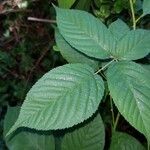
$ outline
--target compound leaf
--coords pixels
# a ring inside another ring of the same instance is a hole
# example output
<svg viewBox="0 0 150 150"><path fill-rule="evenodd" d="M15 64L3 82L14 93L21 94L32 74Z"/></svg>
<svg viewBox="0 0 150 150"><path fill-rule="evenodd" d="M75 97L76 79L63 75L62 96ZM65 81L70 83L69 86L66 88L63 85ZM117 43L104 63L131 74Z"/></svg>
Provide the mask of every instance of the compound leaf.
<svg viewBox="0 0 150 150"><path fill-rule="evenodd" d="M109 25L109 29L112 34L116 40L116 41L120 41L130 30L130 29L126 23L119 19L118 19Z"/></svg>
<svg viewBox="0 0 150 150"><path fill-rule="evenodd" d="M90 14L86 12L78 10L71 10L56 8L57 16L56 18L58 27L60 32L67 42L72 46L78 50L82 52L91 57L102 59L105 59L111 57L110 51L115 49L115 41L109 30L107 28L102 22Z"/></svg>
<svg viewBox="0 0 150 150"><path fill-rule="evenodd" d="M8 138L8 136L5 140L6 144L9 149L10 150L19 150L23 149L28 150L35 150L39 149L43 150L47 150L52 149L50 150L55 150L55 143L53 135L50 132L46 134L42 133L38 133L29 131L22 130L15 133L15 134L12 138ZM5 117L4 124L4 137L11 127L15 122L16 121L19 114L20 108L21 107L9 107L7 113Z"/></svg>
<svg viewBox="0 0 150 150"><path fill-rule="evenodd" d="M128 134L120 132L114 132L112 135L111 141L110 150L144 150L144 148L142 144L136 139Z"/></svg>
<svg viewBox="0 0 150 150"><path fill-rule="evenodd" d="M114 54L116 58L124 60L134 60L142 58L147 55L150 51L150 31L141 29L136 29L138 30L133 30L127 33L127 35L123 38L122 39L118 44L116 48L116 51L114 51Z"/></svg>
<svg viewBox="0 0 150 150"><path fill-rule="evenodd" d="M150 14L150 0L143 0L143 15L145 15Z"/></svg>
<svg viewBox="0 0 150 150"><path fill-rule="evenodd" d="M92 121L81 127L80 128L66 134L65 135L62 141L62 150L95 150L103 150L105 141L105 132L103 122L99 114L92 120Z"/></svg>
<svg viewBox="0 0 150 150"><path fill-rule="evenodd" d="M62 129L67 128L84 121L92 115L96 111L101 100L104 92L104 85L103 81L100 76L94 74L94 70L90 66L83 64L68 64L63 66L56 68L50 71L41 78L31 89L28 93L22 107L18 118L16 123L11 129L7 135L14 131L17 128L22 126L32 128L39 130L49 130Z"/></svg>
<svg viewBox="0 0 150 150"><path fill-rule="evenodd" d="M57 45L57 46L59 49L59 50L63 57L64 58L70 63L84 63L89 65L93 68L97 70L99 65L97 64L99 64L97 60L94 60L94 59L87 56L73 48L68 44L59 32L57 28L55 30L55 37Z"/></svg>
<svg viewBox="0 0 150 150"><path fill-rule="evenodd" d="M123 62L119 62L115 63L109 68L107 73L108 85L110 92L115 104L120 112L130 124L142 133L149 139L150 139L150 92L150 77L149 79L150 72L134 62L122 61Z"/></svg>

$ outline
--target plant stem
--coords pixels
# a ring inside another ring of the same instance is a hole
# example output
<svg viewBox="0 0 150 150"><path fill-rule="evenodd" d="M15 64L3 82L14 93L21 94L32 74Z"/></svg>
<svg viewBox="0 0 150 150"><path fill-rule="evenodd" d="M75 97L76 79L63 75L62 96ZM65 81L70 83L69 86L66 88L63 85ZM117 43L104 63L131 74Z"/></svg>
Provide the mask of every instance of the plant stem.
<svg viewBox="0 0 150 150"><path fill-rule="evenodd" d="M113 62L116 61L114 59L105 65L100 69L96 72L94 73L97 74L103 70L107 67Z"/></svg>
<svg viewBox="0 0 150 150"><path fill-rule="evenodd" d="M128 0L130 1L131 14L132 14L133 27L134 31L136 28L136 22L134 9L133 5L133 1L132 0Z"/></svg>
<svg viewBox="0 0 150 150"><path fill-rule="evenodd" d="M39 18L32 17L28 17L28 20L31 21L41 22L50 23L56 23L56 20L43 19Z"/></svg>
<svg viewBox="0 0 150 150"><path fill-rule="evenodd" d="M115 121L114 117L113 104L111 96L110 97L110 103L111 107L112 119L112 124L114 128Z"/></svg>
<svg viewBox="0 0 150 150"><path fill-rule="evenodd" d="M136 24L144 15L143 14L136 19Z"/></svg>
<svg viewBox="0 0 150 150"><path fill-rule="evenodd" d="M119 111L118 113L114 124L114 130L115 132L119 119L120 115Z"/></svg>

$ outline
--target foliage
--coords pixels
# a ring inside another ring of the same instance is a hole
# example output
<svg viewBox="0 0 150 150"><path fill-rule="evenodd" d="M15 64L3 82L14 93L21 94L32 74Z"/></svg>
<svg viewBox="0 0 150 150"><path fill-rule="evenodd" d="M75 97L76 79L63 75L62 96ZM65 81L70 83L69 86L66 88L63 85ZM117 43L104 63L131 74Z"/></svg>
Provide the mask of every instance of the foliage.
<svg viewBox="0 0 150 150"><path fill-rule="evenodd" d="M100 149L98 150L103 150L105 142L105 135L104 126L101 118L100 115L97 115L93 120L86 125L81 128L78 129L72 132L66 134L63 139L62 142L62 150L68 150L72 149L77 150L75 149L91 150L95 150Z"/></svg>
<svg viewBox="0 0 150 150"><path fill-rule="evenodd" d="M87 65L81 64L68 64L63 66L56 68L52 70L43 76L32 88L28 93L25 101L21 109L20 114L15 124L11 130L11 132L17 128L21 126L33 128L39 130L51 130L62 129L70 127L83 121L90 117L96 110L102 98L104 90L104 84L102 80L98 75L94 75L94 70ZM75 117L75 112L76 114L77 117Z"/></svg>
<svg viewBox="0 0 150 150"><path fill-rule="evenodd" d="M125 133L118 132L114 132L112 136L111 147L110 145L110 150L118 150L123 149L136 150L134 149L139 150L144 150L144 147L140 144L138 140L137 140L133 137Z"/></svg>
<svg viewBox="0 0 150 150"><path fill-rule="evenodd" d="M9 149L21 149L25 145L27 149L75 149L132 149L146 149L142 144L148 143L147 149L149 149L150 135L149 121L150 105L149 101L150 97L149 90L150 90L149 67L150 37L149 24L148 26L150 4L148 0L128 0L130 2L118 0L113 1L103 0L75 0L68 1L64 0L52 1L61 8L48 6L47 0L35 2L26 2L27 5L23 8L25 12L28 8L34 10L32 15L35 15L34 11L38 13L38 17L56 18L57 26L48 26L41 23L32 23L32 28L24 19L30 15L23 12L19 14L14 12L17 8L22 9L20 3L0 5L3 6L0 10L4 16L3 26L5 31L1 40L4 44L1 45L0 58L0 73L1 77L0 85L1 123L3 125L4 114L5 115L3 136ZM15 42L7 44L7 41L13 37ZM9 11L9 19L4 18ZM21 26L23 21L26 23L24 28ZM2 141L0 146L5 149ZM53 44L55 51L51 51ZM53 38L55 38L56 44L55 46ZM55 37L53 37L53 30L55 33ZM18 105L22 105L21 110ZM130 131L130 135L125 133ZM65 65L66 61L70 64ZM121 130L121 133L115 130ZM39 35L35 34L35 30ZM57 13L54 12L54 7ZM48 71L44 76L43 74ZM16 106L11 108L10 106ZM6 108L7 112L5 116ZM106 132L104 131L105 126Z"/></svg>
<svg viewBox="0 0 150 150"><path fill-rule="evenodd" d="M45 133L37 133L34 131L28 131L24 129L18 131L14 137L10 139L8 138L5 139L7 145L9 149L13 149L17 150L24 149L32 150L43 149L49 149L54 150L55 148L54 138L52 134L52 133L49 132L44 134ZM18 117L19 111L20 111L20 107L9 107L5 118L4 127L4 136L5 138L6 134L14 123Z"/></svg>

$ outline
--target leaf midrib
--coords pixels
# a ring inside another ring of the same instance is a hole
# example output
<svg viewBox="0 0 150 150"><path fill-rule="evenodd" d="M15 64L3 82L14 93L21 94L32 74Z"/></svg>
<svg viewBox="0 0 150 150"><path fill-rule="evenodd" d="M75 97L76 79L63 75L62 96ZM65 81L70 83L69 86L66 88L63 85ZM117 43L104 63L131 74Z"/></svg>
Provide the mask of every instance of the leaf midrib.
<svg viewBox="0 0 150 150"><path fill-rule="evenodd" d="M69 90L69 93L67 90L63 96L61 96L60 95L57 99L58 102L60 100L60 96L61 98L64 97L65 97L66 94L71 93L72 93L75 87L76 87L76 88L84 82L83 81L88 80L86 81L90 81L88 79L92 78L90 76L86 76L88 77L87 78L83 78L86 80L82 80L82 82L79 82L79 84L76 84L73 89L72 87L72 90ZM38 111L34 112L29 116L27 117L29 121L31 117L32 119L32 116L42 111L41 110L40 108ZM44 110L48 108L49 106L50 105L45 105L47 106L43 108L46 108ZM94 75L90 72L92 75L92 76ZM56 101L55 99L54 104ZM29 114L28 113L28 115L29 115ZM26 124L26 126L27 126L27 125Z"/></svg>
<svg viewBox="0 0 150 150"><path fill-rule="evenodd" d="M99 40L100 42L99 35L98 37L98 42L93 36L92 38L91 34L87 34L86 31L87 30L85 30L79 26L79 24L76 25L74 21L73 20L71 24L70 22L70 25L75 26L79 32L79 28L82 34L83 33L86 37L90 37L90 40L93 40L96 44L97 42L98 47L99 45L101 49L102 48L106 53L107 51L107 54L111 57L112 56L110 52L110 50L108 50L101 45L103 44L100 44ZM64 22L68 24L68 21L63 20L63 21L60 22ZM105 29L109 32L107 28ZM96 20L97 22L99 21L97 20ZM60 31L62 30L60 29L59 29ZM60 20L59 19L59 21L60 21ZM98 27L98 29L99 29L99 28ZM104 33L105 35L105 32ZM111 34L110 33L110 35L111 35Z"/></svg>
<svg viewBox="0 0 150 150"><path fill-rule="evenodd" d="M143 116L141 112L140 108L136 99L135 92L134 94L134 89L133 84L134 86L134 81L132 81L132 82L128 80L128 77L131 78L128 74L124 74L126 75L125 77L123 73L122 76L123 79L124 77L124 80L127 86L128 86L128 90L132 93L133 99L131 100L135 99L134 100L136 104L135 108L136 106L139 112L142 123L145 128L144 129L147 133L146 129L145 124L143 120L143 117L141 116Z"/></svg>

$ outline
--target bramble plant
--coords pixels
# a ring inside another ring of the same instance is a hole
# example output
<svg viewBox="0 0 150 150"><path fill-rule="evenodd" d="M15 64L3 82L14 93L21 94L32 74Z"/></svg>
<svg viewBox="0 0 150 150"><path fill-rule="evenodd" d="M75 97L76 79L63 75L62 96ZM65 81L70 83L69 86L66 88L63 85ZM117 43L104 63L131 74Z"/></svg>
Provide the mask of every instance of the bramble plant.
<svg viewBox="0 0 150 150"><path fill-rule="evenodd" d="M127 140L125 147L129 149L140 150L145 148L133 137L125 133L117 132L116 129L119 117L121 115L137 130L147 138L149 150L150 134L150 77L149 79L150 72L135 61L148 55L150 51L150 31L143 29L136 29L136 24L140 18L149 13L150 2L146 0L143 3L143 13L136 21L132 1L130 0L133 22L133 27L132 31L126 23L119 19L110 24L108 28L98 19L86 12L78 10L72 10L55 7L56 11L56 15L57 27L55 27L55 36L57 48L65 59L70 63L53 69L44 75L31 89L28 93L20 111L19 117L7 134L7 136L14 132L17 128L26 127L38 130L53 130L69 128L82 123L89 118L93 116L93 120L73 132L65 134L62 140L61 147L64 150L76 149L103 150L105 143L105 137L104 126L100 115L97 110L101 102L106 96L110 96L110 101L112 108L112 116L113 120L112 125L112 141L109 149L116 150L121 148L115 144L117 140ZM118 109L118 114L116 120L113 111L113 102ZM108 84L108 92L104 92Z"/></svg>

